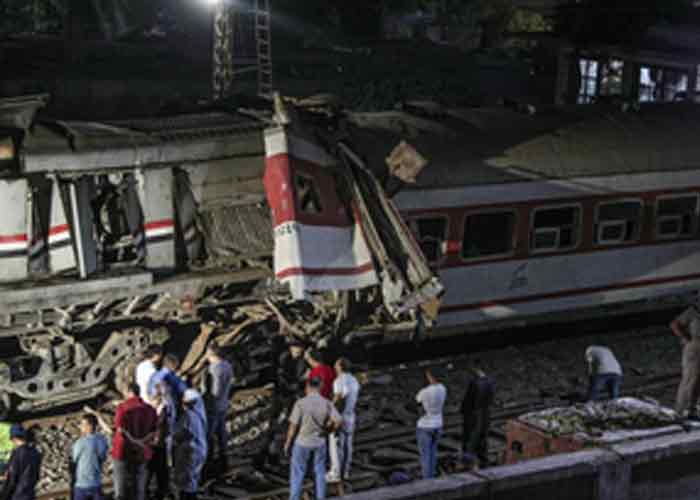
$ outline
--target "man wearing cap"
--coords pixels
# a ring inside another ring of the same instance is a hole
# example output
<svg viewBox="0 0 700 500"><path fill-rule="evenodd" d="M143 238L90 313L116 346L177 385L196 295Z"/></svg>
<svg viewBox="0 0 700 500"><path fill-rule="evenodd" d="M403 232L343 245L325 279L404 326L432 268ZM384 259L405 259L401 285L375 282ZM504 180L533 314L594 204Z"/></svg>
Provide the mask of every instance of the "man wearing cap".
<svg viewBox="0 0 700 500"><path fill-rule="evenodd" d="M437 454L438 442L442 434L443 420L443 409L446 397L446 388L439 380L440 373L435 369L429 368L424 372L429 385L422 389L416 396L417 403L421 404L425 414L418 420L416 434L421 463L423 478L427 479L436 477L437 469Z"/></svg>
<svg viewBox="0 0 700 500"><path fill-rule="evenodd" d="M33 444L29 443L27 432L21 424L13 424L10 429L10 438L15 448L12 453L7 468L7 477L0 492L0 500L36 500L36 486L39 480L42 456Z"/></svg>
<svg viewBox="0 0 700 500"><path fill-rule="evenodd" d="M152 457L153 452L151 446L156 437L158 418L155 410L141 399L139 395L139 384L129 384L125 395L126 399L117 407L114 422L115 430L112 447L114 494L115 500L145 500L146 464Z"/></svg>
<svg viewBox="0 0 700 500"><path fill-rule="evenodd" d="M182 400L182 410L173 435L173 460L175 471L175 483L180 491L180 500L195 500L203 467L207 456L207 424L205 411L201 396L195 389L187 389L184 393Z"/></svg>
<svg viewBox="0 0 700 500"><path fill-rule="evenodd" d="M300 500L303 489L303 483L309 462L313 460L314 474L317 500L324 500L326 493L326 483L325 479L327 450L326 441L327 432L337 430L342 423L342 418L332 403L320 395L322 380L318 377L314 377L309 382L306 389L306 396L296 402L289 418L289 427L284 449L288 457L291 451L290 470L290 500Z"/></svg>

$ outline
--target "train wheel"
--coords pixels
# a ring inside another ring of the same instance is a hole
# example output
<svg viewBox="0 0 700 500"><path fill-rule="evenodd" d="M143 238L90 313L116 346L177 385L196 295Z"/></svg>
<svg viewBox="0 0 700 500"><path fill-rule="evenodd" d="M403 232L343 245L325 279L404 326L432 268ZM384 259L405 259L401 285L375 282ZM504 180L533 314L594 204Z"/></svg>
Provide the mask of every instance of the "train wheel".
<svg viewBox="0 0 700 500"><path fill-rule="evenodd" d="M136 359L132 358L128 358L120 362L114 369L114 382L115 388L120 394L124 394L129 385L134 382L135 378L136 367L141 360L138 356Z"/></svg>

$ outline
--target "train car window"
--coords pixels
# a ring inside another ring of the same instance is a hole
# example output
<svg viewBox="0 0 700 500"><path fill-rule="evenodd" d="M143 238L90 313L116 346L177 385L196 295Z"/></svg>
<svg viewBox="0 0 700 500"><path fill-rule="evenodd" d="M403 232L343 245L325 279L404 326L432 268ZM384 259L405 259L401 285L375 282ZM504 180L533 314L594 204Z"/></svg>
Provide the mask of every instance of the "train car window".
<svg viewBox="0 0 700 500"><path fill-rule="evenodd" d="M322 208L320 192L317 184L313 178L296 173L294 177L295 192L298 208L304 212L312 214L318 214L322 212L323 208Z"/></svg>
<svg viewBox="0 0 700 500"><path fill-rule="evenodd" d="M420 217L409 219L409 226L413 233L423 253L430 264L436 264L440 262L445 254L443 249L447 236L447 232L448 222L446 217L440 216L433 216L429 217Z"/></svg>
<svg viewBox="0 0 700 500"><path fill-rule="evenodd" d="M683 196L665 197L657 200L656 211L656 237L662 239L666 239L688 237L694 235L697 227L698 209L698 195L681 195Z"/></svg>
<svg viewBox="0 0 700 500"><path fill-rule="evenodd" d="M534 251L546 251L570 249L577 246L579 239L579 234L581 211L579 206L563 206L565 207L544 208L536 209L531 223L530 238L530 248Z"/></svg>
<svg viewBox="0 0 700 500"><path fill-rule="evenodd" d="M466 217L462 247L462 258L467 259L472 259L509 254L514 250L514 233L516 218L514 211L503 211L501 212L490 212L470 214Z"/></svg>
<svg viewBox="0 0 700 500"><path fill-rule="evenodd" d="M595 60L582 58L579 61L580 76L581 74L579 93L577 101L580 104L585 104L593 102L598 92L599 63Z"/></svg>
<svg viewBox="0 0 700 500"><path fill-rule="evenodd" d="M609 245L633 242L639 239L641 229L642 211L642 203L637 200L626 200L602 203L598 205L596 213L595 234L594 232L595 243L599 245Z"/></svg>

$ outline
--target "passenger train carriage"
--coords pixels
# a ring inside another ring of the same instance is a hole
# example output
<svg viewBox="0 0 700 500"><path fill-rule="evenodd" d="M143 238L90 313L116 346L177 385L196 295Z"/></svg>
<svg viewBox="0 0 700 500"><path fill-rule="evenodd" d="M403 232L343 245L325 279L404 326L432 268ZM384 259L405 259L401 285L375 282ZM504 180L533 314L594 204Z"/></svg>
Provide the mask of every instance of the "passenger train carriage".
<svg viewBox="0 0 700 500"><path fill-rule="evenodd" d="M698 223L700 187L700 114L696 105L688 104L643 107L637 111L624 112L610 107L583 107L545 111L534 116L507 109L443 110L417 105L412 114L392 113L356 116L353 121L360 125L356 145L374 165L389 153L389 147L402 135L430 162L414 184L405 187L393 198L434 269L438 271L446 290L434 334L500 327L504 325L559 320L679 304L694 294L700 283L700 228Z"/></svg>
<svg viewBox="0 0 700 500"><path fill-rule="evenodd" d="M186 326L213 320L224 326L214 334L204 328L192 345L184 364L194 371L212 334L246 370L268 355L271 336L279 327L311 344L360 339L404 340L425 332L430 336L501 327L506 324L574 318L574 314L608 314L619 307L653 307L694 294L699 282L700 119L694 104L655 106L627 113L611 108L560 109L529 115L506 109L446 109L420 102L387 113L356 113L287 105L277 96L275 105L243 110L217 109L186 115L114 122L74 122L36 118L46 99L35 96L0 101L0 340L18 344L3 351L0 367L0 417L15 409L31 412L97 396L121 377L150 343L163 343Z"/></svg>

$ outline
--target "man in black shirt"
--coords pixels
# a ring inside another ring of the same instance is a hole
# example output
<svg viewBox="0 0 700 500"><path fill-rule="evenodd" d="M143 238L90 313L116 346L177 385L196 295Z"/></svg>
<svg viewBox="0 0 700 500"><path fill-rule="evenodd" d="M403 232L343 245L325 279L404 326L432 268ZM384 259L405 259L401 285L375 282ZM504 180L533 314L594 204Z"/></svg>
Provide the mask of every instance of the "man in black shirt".
<svg viewBox="0 0 700 500"><path fill-rule="evenodd" d="M286 349L277 357L275 388L271 413L272 417L268 431L258 454L253 458L253 463L256 468L263 468L266 462L277 464L281 450L281 441L286 425L286 420L291 412L291 408L298 398L303 397L306 372L308 368L304 359L304 345L299 341L292 339L287 342Z"/></svg>
<svg viewBox="0 0 700 500"><path fill-rule="evenodd" d="M304 359L304 345L297 340L290 340L287 346L289 348L281 354L279 360L277 374L277 391L282 403L281 408L289 413L291 407L298 397L303 397L304 390L305 375L308 368Z"/></svg>
<svg viewBox="0 0 700 500"><path fill-rule="evenodd" d="M10 430L10 438L15 446L8 463L6 480L0 493L0 500L36 500L36 495L35 489L40 477L41 455L34 445L28 442L27 431L19 424L13 424Z"/></svg>
<svg viewBox="0 0 700 500"><path fill-rule="evenodd" d="M488 465L488 444L487 440L490 423L490 409L493 402L495 389L493 381L478 366L472 368L473 375L468 383L464 398L461 405L461 411L463 418L462 444L464 453L469 453L478 457L481 466Z"/></svg>

